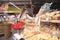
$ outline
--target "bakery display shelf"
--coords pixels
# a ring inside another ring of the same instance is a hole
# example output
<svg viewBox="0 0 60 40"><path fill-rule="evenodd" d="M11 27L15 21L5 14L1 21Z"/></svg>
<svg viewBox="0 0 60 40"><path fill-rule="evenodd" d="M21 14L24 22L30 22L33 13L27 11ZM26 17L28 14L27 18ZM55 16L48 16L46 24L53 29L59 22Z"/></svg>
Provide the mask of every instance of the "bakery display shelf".
<svg viewBox="0 0 60 40"><path fill-rule="evenodd" d="M56 23L60 23L60 20L51 20L47 21L45 20L41 20L41 22L47 22Z"/></svg>

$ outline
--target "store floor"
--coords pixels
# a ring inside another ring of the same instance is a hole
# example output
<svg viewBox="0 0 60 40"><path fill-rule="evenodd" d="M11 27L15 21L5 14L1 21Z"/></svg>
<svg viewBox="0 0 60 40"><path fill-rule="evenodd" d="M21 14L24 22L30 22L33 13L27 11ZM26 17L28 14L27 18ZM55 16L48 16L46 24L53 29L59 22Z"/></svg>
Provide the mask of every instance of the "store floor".
<svg viewBox="0 0 60 40"><path fill-rule="evenodd" d="M0 35L0 40L14 40L12 38L12 34L11 37L7 38L3 36L5 35Z"/></svg>
<svg viewBox="0 0 60 40"><path fill-rule="evenodd" d="M16 33L16 30L12 30L11 35L11 37L9 38L5 38L4 35L0 35L0 40L13 40L12 37L13 34Z"/></svg>
<svg viewBox="0 0 60 40"><path fill-rule="evenodd" d="M1 38L0 36L0 40L11 40L11 38L6 39L3 35Z"/></svg>

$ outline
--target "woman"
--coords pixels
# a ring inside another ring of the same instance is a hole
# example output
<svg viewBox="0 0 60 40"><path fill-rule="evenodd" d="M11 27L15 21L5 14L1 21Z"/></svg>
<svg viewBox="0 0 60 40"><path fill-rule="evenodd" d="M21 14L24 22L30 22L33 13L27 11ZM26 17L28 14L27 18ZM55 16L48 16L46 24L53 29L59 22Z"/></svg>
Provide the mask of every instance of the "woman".
<svg viewBox="0 0 60 40"><path fill-rule="evenodd" d="M18 29L17 33L16 33L13 35L14 37L13 36L14 40L16 39L19 40L22 38L24 39L24 36L23 31L25 27L26 29L25 24L29 24L31 23L27 23L31 21L30 19L34 19L27 14L28 12L28 10L27 9L23 9L22 14L20 14L16 17L20 20L19 21L24 23L24 27L19 29ZM18 25L18 24L17 23L17 25Z"/></svg>

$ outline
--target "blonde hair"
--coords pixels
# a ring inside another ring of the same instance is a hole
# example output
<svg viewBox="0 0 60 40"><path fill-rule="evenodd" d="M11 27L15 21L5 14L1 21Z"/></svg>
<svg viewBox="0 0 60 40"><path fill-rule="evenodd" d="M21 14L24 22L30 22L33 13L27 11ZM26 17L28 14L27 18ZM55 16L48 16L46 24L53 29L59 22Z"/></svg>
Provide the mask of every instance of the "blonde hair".
<svg viewBox="0 0 60 40"><path fill-rule="evenodd" d="M28 8L23 8L22 13L24 13L27 9Z"/></svg>

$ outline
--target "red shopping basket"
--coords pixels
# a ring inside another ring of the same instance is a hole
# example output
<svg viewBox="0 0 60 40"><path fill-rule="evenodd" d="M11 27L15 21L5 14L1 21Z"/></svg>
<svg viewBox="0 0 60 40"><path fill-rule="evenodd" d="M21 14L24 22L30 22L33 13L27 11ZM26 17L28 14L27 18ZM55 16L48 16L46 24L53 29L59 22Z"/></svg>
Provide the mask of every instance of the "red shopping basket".
<svg viewBox="0 0 60 40"><path fill-rule="evenodd" d="M15 30L19 30L19 29L23 28L24 24L24 22L20 22L16 24L12 24L12 28Z"/></svg>

